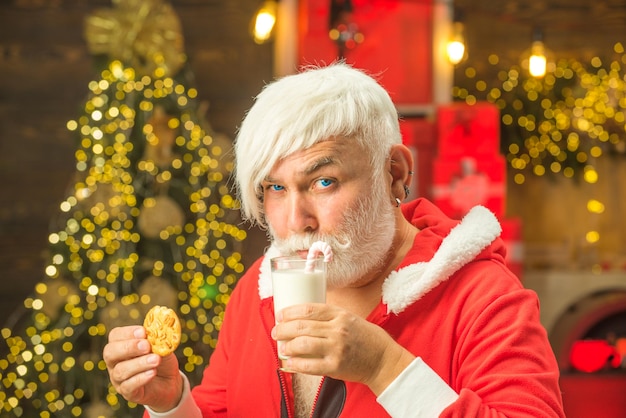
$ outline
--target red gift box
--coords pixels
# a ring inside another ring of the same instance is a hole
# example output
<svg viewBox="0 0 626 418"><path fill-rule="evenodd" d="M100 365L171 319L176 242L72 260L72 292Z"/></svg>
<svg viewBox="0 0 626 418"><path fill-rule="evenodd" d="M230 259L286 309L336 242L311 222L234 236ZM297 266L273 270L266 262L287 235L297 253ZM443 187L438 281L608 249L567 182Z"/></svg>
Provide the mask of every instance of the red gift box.
<svg viewBox="0 0 626 418"><path fill-rule="evenodd" d="M489 158L479 159L471 157L467 157L456 159L445 159L438 158L433 165L433 182L431 193L433 202L444 211L447 215L457 219L466 214L468 210L477 205L487 206L498 218L504 217L506 193L506 184L505 171L506 163L503 157L499 155L494 155Z"/></svg>
<svg viewBox="0 0 626 418"><path fill-rule="evenodd" d="M389 93L396 104L415 105L432 103L432 69L433 41L432 28L433 4L429 1L377 0L351 0L352 11L344 13L345 26L342 38L346 37L350 40L343 57L347 62L377 77L381 83ZM331 1L325 0L301 0L299 3L298 64L303 65L330 63L339 59L339 47L329 36L330 26Z"/></svg>
<svg viewBox="0 0 626 418"><path fill-rule="evenodd" d="M479 157L492 154L499 154L500 131L499 126L499 111L497 107L490 103L481 102L474 105L470 105L462 103L454 103L449 105L441 106L437 109L438 155L443 158L452 158L462 156L474 156Z"/></svg>

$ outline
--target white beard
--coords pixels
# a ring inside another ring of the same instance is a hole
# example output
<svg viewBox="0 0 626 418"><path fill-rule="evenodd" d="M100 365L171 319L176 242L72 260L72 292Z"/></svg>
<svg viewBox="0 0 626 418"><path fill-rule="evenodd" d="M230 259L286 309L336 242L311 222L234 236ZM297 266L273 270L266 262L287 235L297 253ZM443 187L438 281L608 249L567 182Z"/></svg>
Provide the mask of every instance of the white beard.
<svg viewBox="0 0 626 418"><path fill-rule="evenodd" d="M284 255L290 255L302 250L307 250L316 241L323 241L329 244L333 251L333 259L327 266L327 282L329 287L342 288L357 284L364 276L381 266L386 259L391 247L395 232L395 223L394 208L385 192L386 188L383 182L384 175L377 175L371 189L375 191L365 198L358 201L358 205L346 212L343 221L334 234L330 235L309 234L301 235L293 235L285 239L277 238L269 224L269 232L277 249Z"/></svg>

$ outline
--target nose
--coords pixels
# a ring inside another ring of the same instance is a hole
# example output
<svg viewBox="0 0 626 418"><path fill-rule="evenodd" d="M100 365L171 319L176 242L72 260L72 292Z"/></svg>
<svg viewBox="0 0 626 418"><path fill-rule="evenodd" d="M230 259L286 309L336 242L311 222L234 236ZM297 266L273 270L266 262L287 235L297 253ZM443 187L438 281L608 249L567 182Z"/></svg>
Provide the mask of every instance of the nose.
<svg viewBox="0 0 626 418"><path fill-rule="evenodd" d="M318 223L315 214L315 207L313 202L309 199L305 193L292 193L285 203L288 207L286 213L287 213L287 217L286 221L289 232L291 233L314 232L318 227Z"/></svg>

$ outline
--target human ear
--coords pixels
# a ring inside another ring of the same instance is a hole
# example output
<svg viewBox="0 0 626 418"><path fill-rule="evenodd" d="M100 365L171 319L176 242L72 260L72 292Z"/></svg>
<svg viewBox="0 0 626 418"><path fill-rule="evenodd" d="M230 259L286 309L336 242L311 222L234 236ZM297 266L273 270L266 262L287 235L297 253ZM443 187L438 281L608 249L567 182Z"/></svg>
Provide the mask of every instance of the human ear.
<svg viewBox="0 0 626 418"><path fill-rule="evenodd" d="M413 178L414 162L412 154L409 148L402 144L394 144L390 151L390 162L391 187L392 195L396 198L402 200L407 199L409 187L411 184Z"/></svg>

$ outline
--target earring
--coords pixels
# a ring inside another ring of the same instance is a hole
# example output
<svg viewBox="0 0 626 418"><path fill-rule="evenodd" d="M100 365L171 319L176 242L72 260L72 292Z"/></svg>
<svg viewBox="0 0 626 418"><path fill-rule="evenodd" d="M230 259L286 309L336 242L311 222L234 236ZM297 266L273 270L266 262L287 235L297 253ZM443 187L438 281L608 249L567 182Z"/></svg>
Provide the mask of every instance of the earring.
<svg viewBox="0 0 626 418"><path fill-rule="evenodd" d="M408 198L409 194L410 194L410 190L408 186L406 184L404 185L405 199Z"/></svg>
<svg viewBox="0 0 626 418"><path fill-rule="evenodd" d="M414 173L414 171L409 170L408 173L409 175L413 175Z"/></svg>
<svg viewBox="0 0 626 418"><path fill-rule="evenodd" d="M400 199L396 197L395 199L396 203L396 207L400 207L401 203L401 200Z"/></svg>

